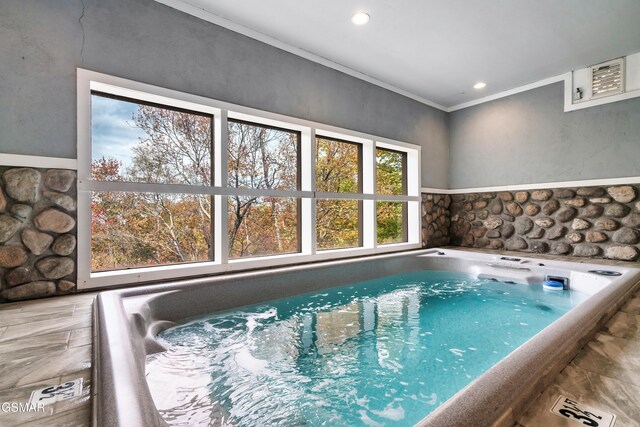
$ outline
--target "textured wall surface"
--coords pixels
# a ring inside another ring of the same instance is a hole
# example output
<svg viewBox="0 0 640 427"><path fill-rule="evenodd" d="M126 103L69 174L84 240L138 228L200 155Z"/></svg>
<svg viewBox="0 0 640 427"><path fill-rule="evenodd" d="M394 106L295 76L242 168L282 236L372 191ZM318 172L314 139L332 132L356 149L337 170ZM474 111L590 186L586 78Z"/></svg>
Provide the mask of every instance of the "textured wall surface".
<svg viewBox="0 0 640 427"><path fill-rule="evenodd" d="M640 185L549 189L526 191L511 191L496 193L475 193L452 195L450 209L451 215L450 244L469 247L500 249L590 257L607 258L628 261L637 261L640 251Z"/></svg>
<svg viewBox="0 0 640 427"><path fill-rule="evenodd" d="M565 113L563 109L563 83L550 85L454 112L450 116L450 141L449 176L450 188L470 188L605 178L614 178L640 175L638 164L640 151L640 98L633 99Z"/></svg>
<svg viewBox="0 0 640 427"><path fill-rule="evenodd" d="M421 145L423 149L423 186L447 188L448 132L447 113L199 19L150 0L2 0L0 4L0 117L0 153L5 153L72 158L76 158L76 67L83 68L211 98Z"/></svg>
<svg viewBox="0 0 640 427"><path fill-rule="evenodd" d="M76 291L76 262L77 258L76 243L76 175L74 171L54 169L12 168L0 167L0 300L19 300L72 292Z"/></svg>
<svg viewBox="0 0 640 427"><path fill-rule="evenodd" d="M442 194L422 194L422 246L427 248L443 246L449 245L450 241L449 233L451 213L450 212L451 196Z"/></svg>

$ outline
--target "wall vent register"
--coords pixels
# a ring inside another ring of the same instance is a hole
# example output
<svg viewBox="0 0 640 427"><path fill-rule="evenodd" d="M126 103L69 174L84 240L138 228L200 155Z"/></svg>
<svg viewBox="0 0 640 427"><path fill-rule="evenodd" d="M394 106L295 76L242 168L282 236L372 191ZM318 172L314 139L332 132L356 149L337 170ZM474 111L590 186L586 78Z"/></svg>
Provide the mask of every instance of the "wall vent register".
<svg viewBox="0 0 640 427"><path fill-rule="evenodd" d="M617 59L594 65L589 68L590 72L590 77L592 92L591 98L594 99L624 93L625 91L625 81L624 58Z"/></svg>

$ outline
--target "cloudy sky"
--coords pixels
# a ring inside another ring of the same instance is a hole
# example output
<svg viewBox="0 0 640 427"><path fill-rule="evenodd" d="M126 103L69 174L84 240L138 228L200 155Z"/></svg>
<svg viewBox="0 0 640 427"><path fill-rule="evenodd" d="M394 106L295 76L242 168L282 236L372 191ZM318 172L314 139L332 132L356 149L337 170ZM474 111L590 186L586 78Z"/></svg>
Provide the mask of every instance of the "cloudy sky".
<svg viewBox="0 0 640 427"><path fill-rule="evenodd" d="M140 139L146 138L148 134L135 126L133 116L137 111L137 104L119 100L92 95L92 159L109 158L115 158L123 163L123 166L129 166L131 162L131 148L139 143Z"/></svg>

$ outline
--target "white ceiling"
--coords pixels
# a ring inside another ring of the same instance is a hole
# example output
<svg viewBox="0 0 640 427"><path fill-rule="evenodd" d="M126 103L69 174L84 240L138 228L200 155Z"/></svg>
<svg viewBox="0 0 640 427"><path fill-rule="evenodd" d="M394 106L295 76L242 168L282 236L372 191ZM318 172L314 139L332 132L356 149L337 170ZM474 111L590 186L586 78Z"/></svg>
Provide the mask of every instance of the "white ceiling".
<svg viewBox="0 0 640 427"><path fill-rule="evenodd" d="M156 0L224 26L418 99L431 101L445 107L450 107L604 61L640 51L640 0L298 0ZM354 26L350 21L352 13L363 10L371 15L370 23L362 27ZM471 88L478 81L485 81L488 85L482 91Z"/></svg>

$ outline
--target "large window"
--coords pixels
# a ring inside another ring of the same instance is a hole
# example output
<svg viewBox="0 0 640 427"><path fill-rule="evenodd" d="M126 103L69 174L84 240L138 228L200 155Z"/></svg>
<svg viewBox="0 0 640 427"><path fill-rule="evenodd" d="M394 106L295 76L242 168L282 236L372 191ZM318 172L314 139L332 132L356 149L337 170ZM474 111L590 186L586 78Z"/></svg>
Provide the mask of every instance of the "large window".
<svg viewBox="0 0 640 427"><path fill-rule="evenodd" d="M407 157L406 153L388 149L376 148L376 193L383 195L407 195L407 177L406 173ZM408 241L407 224L407 202L378 201L376 208L377 230L377 244L399 243Z"/></svg>
<svg viewBox="0 0 640 427"><path fill-rule="evenodd" d="M152 183L200 185L211 185L212 140L213 124L211 115L169 107L165 105L155 105L112 95L94 92L91 97L92 115L92 178L98 180Z"/></svg>
<svg viewBox="0 0 640 427"><path fill-rule="evenodd" d="M229 187L244 188L290 190L298 190L300 186L300 175L298 170L299 158L300 133L284 129L274 128L242 121L228 120L228 183Z"/></svg>
<svg viewBox="0 0 640 427"><path fill-rule="evenodd" d="M161 106L101 93L93 93L91 97L92 117L92 147L91 178L97 181L155 184L211 185L212 116L196 112ZM91 221L91 267L93 271L113 270L137 267L212 260L211 197L206 195L140 192L123 184L120 191L92 191Z"/></svg>
<svg viewBox="0 0 640 427"><path fill-rule="evenodd" d="M326 199L317 199L316 204L316 212L317 248L321 250L349 248L362 246L362 230L361 226L362 206L361 200L331 198L330 193L362 193L362 144L322 137L316 137L316 188L318 192L328 193Z"/></svg>
<svg viewBox="0 0 640 427"><path fill-rule="evenodd" d="M376 191L378 194L393 195L403 195L407 193L406 168L406 153L380 148L376 148Z"/></svg>
<svg viewBox="0 0 640 427"><path fill-rule="evenodd" d="M420 247L419 172L420 147L211 100L78 69L78 206L78 227L92 232L79 234L78 287L83 288L159 280L383 252Z"/></svg>
<svg viewBox="0 0 640 427"><path fill-rule="evenodd" d="M270 190L300 190L299 156L300 150L300 133L284 129L275 128L242 121L228 120L228 187ZM229 258L249 257L300 252L299 199L270 196L263 197L235 194L229 197L228 212Z"/></svg>
<svg viewBox="0 0 640 427"><path fill-rule="evenodd" d="M235 258L281 254L300 252L300 234L298 214L298 200L294 198L235 196L229 197L228 210L229 256Z"/></svg>
<svg viewBox="0 0 640 427"><path fill-rule="evenodd" d="M92 271L113 270L156 265L203 261L212 260L211 208L209 197L200 195L118 192L94 192L92 199Z"/></svg>

